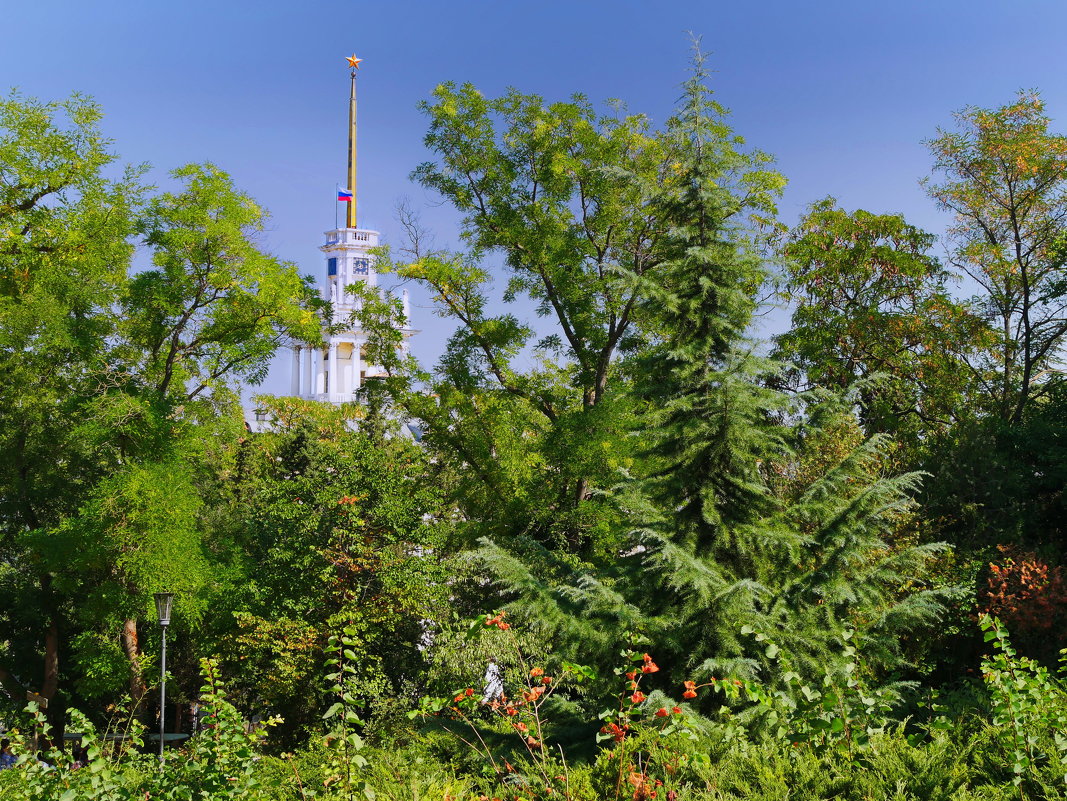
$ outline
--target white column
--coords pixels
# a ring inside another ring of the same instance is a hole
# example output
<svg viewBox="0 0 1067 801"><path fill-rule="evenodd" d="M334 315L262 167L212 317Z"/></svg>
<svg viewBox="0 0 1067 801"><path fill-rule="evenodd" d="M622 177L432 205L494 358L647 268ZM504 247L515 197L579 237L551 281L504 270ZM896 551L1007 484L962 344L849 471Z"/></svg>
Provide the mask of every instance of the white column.
<svg viewBox="0 0 1067 801"><path fill-rule="evenodd" d="M404 323L405 327L410 327L410 299L408 290L404 289L402 293L402 309L405 320Z"/></svg>
<svg viewBox="0 0 1067 801"><path fill-rule="evenodd" d="M354 344L349 357L341 367L341 378L340 391L346 395L351 395L353 391L353 381L352 381L354 361L352 357L355 353Z"/></svg>
<svg viewBox="0 0 1067 801"><path fill-rule="evenodd" d="M313 370L315 349L310 347L304 347L304 362L303 366L304 376L301 397L308 397L313 394L314 386L314 374Z"/></svg>
<svg viewBox="0 0 1067 801"><path fill-rule="evenodd" d="M319 395L324 394L325 377L323 351L317 348L314 350L315 370L315 387L314 394Z"/></svg>
<svg viewBox="0 0 1067 801"><path fill-rule="evenodd" d="M361 352L362 342L357 339L354 344L352 356L352 393L357 392L361 387L361 378L360 374L362 369L362 361Z"/></svg>
<svg viewBox="0 0 1067 801"><path fill-rule="evenodd" d="M300 397L301 355L302 349L298 345L292 349L292 354L291 395L296 397Z"/></svg>
<svg viewBox="0 0 1067 801"><path fill-rule="evenodd" d="M331 342L329 349L329 394L328 398L335 396L339 393L340 387L337 352L337 342Z"/></svg>

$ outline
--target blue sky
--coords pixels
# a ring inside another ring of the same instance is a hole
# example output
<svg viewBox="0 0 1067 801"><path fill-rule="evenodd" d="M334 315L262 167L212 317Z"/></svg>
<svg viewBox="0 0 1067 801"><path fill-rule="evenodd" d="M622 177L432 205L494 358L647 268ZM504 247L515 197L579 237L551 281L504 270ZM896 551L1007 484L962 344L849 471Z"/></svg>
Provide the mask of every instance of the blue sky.
<svg viewBox="0 0 1067 801"><path fill-rule="evenodd" d="M8 4L0 31L0 90L17 87L26 95L55 100L76 91L96 97L105 110L104 128L124 161L151 163L151 180L163 184L168 170L187 162L212 160L273 213L264 246L319 277L324 269L317 248L333 222L333 185L344 180L347 75L344 56L354 52L364 59L360 76L360 223L397 240L392 208L399 196L410 197L443 245L456 243L455 217L407 178L426 154L421 144L426 122L415 106L442 80L471 81L490 95L510 86L557 100L579 90L595 101L616 97L659 122L669 113L686 75L689 30L703 38L719 100L732 110L733 127L753 146L772 153L790 183L780 211L791 223L808 203L831 193L847 207L902 213L912 222L939 233L948 221L925 196L917 182L930 168L923 140L952 123L951 112L967 105L1001 106L1021 87L1041 90L1054 121L1067 118L1063 33L1067 28L1067 4L1059 0L896 0L892 2L639 2L628 0L406 2L186 0L174 3L56 0ZM415 294L415 324L425 331L414 343L415 354L431 363L439 353L448 329L422 309ZM280 363L265 388L283 392L288 368Z"/></svg>

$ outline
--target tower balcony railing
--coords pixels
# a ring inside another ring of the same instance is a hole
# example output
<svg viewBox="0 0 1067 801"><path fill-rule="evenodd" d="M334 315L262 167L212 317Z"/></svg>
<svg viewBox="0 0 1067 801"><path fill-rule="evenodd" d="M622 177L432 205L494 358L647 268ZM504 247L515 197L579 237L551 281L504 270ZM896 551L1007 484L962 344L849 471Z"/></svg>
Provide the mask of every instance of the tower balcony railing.
<svg viewBox="0 0 1067 801"><path fill-rule="evenodd" d="M355 229L342 229L341 231L328 233L326 239L326 245L373 242L377 232L373 232Z"/></svg>
<svg viewBox="0 0 1067 801"><path fill-rule="evenodd" d="M305 398L319 402L337 404L355 402L358 397L356 393L316 393L309 396L304 396Z"/></svg>

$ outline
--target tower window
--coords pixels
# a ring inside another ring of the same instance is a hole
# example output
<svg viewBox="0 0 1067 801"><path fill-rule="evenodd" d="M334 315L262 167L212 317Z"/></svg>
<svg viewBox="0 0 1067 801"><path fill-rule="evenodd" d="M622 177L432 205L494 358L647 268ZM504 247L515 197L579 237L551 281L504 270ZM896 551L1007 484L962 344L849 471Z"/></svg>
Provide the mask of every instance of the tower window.
<svg viewBox="0 0 1067 801"><path fill-rule="evenodd" d="M328 276L335 276L337 273L337 258L328 258Z"/></svg>

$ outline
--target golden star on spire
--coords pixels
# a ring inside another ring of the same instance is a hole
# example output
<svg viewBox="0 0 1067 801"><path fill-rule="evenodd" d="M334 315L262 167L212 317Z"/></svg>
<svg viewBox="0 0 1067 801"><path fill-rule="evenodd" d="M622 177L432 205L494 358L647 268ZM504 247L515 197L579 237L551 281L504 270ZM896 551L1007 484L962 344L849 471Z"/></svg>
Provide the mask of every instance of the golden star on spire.
<svg viewBox="0 0 1067 801"><path fill-rule="evenodd" d="M354 69L358 69L360 63L363 59L357 57L353 54L352 56L346 57L349 66Z"/></svg>

